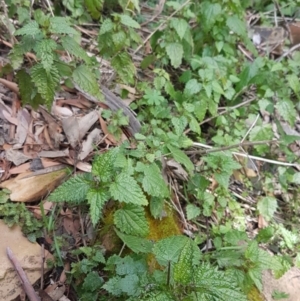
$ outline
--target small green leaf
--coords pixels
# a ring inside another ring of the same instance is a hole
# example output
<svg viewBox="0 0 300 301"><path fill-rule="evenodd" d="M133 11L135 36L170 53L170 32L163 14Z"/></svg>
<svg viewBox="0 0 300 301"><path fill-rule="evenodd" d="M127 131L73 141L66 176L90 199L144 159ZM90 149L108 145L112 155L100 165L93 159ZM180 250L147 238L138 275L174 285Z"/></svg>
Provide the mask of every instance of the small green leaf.
<svg viewBox="0 0 300 301"><path fill-rule="evenodd" d="M38 58L41 59L41 63L43 66L45 70L50 71L52 64L53 66L54 58L54 51L57 47L58 46L54 40L50 39L44 39L38 43L37 44L34 49L35 49Z"/></svg>
<svg viewBox="0 0 300 301"><path fill-rule="evenodd" d="M183 38L186 32L190 27L188 23L185 19L173 18L171 20L171 24L172 26L175 30L180 38L180 39L184 39Z"/></svg>
<svg viewBox="0 0 300 301"><path fill-rule="evenodd" d="M121 202L130 203L140 205L146 205L149 203L148 202L140 187L135 180L135 179L125 173L121 173L116 176L116 177L115 181L110 185L110 192L113 198Z"/></svg>
<svg viewBox="0 0 300 301"><path fill-rule="evenodd" d="M87 195L87 199L90 206L90 213L92 224L95 226L98 222L101 216L103 206L109 199L109 195L107 192L99 190L93 188L88 191Z"/></svg>
<svg viewBox="0 0 300 301"><path fill-rule="evenodd" d="M121 14L123 15L117 15L120 17L120 21L123 25L137 29L141 28L140 27L139 23L138 23L132 18L128 15Z"/></svg>
<svg viewBox="0 0 300 301"><path fill-rule="evenodd" d="M50 25L49 29L51 33L60 34L67 34L71 35L78 36L79 32L78 32L73 28L70 25L68 18L64 17L53 17L51 18L50 19Z"/></svg>
<svg viewBox="0 0 300 301"><path fill-rule="evenodd" d="M34 88L34 84L32 83L30 75L23 69L17 71L16 77L17 77L19 89L22 101L22 103L32 104L31 103L31 99L33 92Z"/></svg>
<svg viewBox="0 0 300 301"><path fill-rule="evenodd" d="M126 51L123 51L114 56L111 62L112 67L114 68L122 80L126 83L133 83L134 81L134 77L136 73L136 69L131 59L131 58Z"/></svg>
<svg viewBox="0 0 300 301"><path fill-rule="evenodd" d="M186 208L187 218L188 220L192 220L192 219L197 217L199 216L201 212L200 208L196 206L193 204L188 204Z"/></svg>
<svg viewBox="0 0 300 301"><path fill-rule="evenodd" d="M185 86L184 93L185 94L189 96L192 95L196 94L200 91L202 86L201 85L196 79L192 79L188 81Z"/></svg>
<svg viewBox="0 0 300 301"><path fill-rule="evenodd" d="M178 43L171 43L166 45L166 51L171 61L171 65L175 68L177 68L181 65L184 51L183 52L183 48L182 44Z"/></svg>
<svg viewBox="0 0 300 301"><path fill-rule="evenodd" d="M134 205L132 204L127 204L129 205L125 205L122 209L119 209L115 212L114 217L114 222L117 227L122 231L128 234L139 236L145 236L148 234L149 230L149 226L145 216L145 212L143 207Z"/></svg>
<svg viewBox="0 0 300 301"><path fill-rule="evenodd" d="M297 116L297 112L293 103L290 99L280 99L275 106L278 111L279 114L283 117L285 121L289 122L289 124L293 126L295 122Z"/></svg>
<svg viewBox="0 0 300 301"><path fill-rule="evenodd" d="M291 74L287 76L287 80L289 85L293 91L297 94L300 90L300 84L298 76L295 74Z"/></svg>
<svg viewBox="0 0 300 301"><path fill-rule="evenodd" d="M264 197L258 202L257 207L257 208L262 216L266 219L268 220L272 219L275 212L277 208L277 202L276 198L272 197Z"/></svg>
<svg viewBox="0 0 300 301"><path fill-rule="evenodd" d="M181 163L185 166L189 173L193 173L192 172L194 168L194 166L193 164L185 153L179 149L170 145L168 145L168 147L175 160L179 163Z"/></svg>

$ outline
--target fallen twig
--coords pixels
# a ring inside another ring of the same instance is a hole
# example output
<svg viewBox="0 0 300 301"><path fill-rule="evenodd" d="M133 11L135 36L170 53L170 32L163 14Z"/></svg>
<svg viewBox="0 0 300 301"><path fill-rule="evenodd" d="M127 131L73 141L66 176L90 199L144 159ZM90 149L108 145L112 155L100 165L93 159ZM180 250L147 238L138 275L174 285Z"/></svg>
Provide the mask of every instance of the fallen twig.
<svg viewBox="0 0 300 301"><path fill-rule="evenodd" d="M7 251L7 255L19 277L22 284L24 290L28 297L30 301L41 301L41 300L36 293L33 288L30 282L29 281L27 276L16 257L14 255L12 251L8 246L6 250Z"/></svg>

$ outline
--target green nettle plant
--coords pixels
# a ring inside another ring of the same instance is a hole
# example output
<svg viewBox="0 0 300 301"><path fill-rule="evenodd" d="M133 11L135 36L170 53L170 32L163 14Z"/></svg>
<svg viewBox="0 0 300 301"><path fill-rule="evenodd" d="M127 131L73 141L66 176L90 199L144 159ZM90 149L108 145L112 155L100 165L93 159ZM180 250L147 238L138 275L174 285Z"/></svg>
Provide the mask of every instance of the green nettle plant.
<svg viewBox="0 0 300 301"><path fill-rule="evenodd" d="M88 206L92 223L96 228L105 220L106 204L111 200L115 206L112 212L114 231L127 248L124 255L108 254L99 246L82 247L73 254L81 259L72 265L70 276L78 282L77 291L82 300L185 300L204 300L211 301L246 300L254 286L262 291L261 273L266 269L273 269L278 277L290 268L292 260L289 255L297 258L299 264L299 240L295 234L299 230L293 225L273 225L274 215L280 208L274 195L274 181L280 183L283 194L293 192L295 201L299 193L300 173L291 168L279 167L275 173L261 171L260 180L262 195L257 198L256 212L269 222L269 227L260 230L257 236L251 240L246 235L245 211L230 189L230 181L234 172L245 167L233 157L231 151L220 151L204 154L194 152L190 158L184 150L193 146L194 141L220 147L234 145L246 140L252 142L274 139L274 125L276 125L276 139L280 140L280 156L291 162L299 159L289 146L298 138L286 130L287 125L294 126L299 108L299 83L300 57L297 53L290 59L271 60L267 57L260 57L248 37L244 13L250 6L263 9L258 1L244 1L228 0L225 7L218 1L166 1L162 18L148 25L152 32L148 39L141 39L139 21L145 17L141 14L139 0L124 1L84 0L55 2L54 13L48 14L38 8L31 14L29 3L19 0L10 0L8 4L10 17L16 14L22 27L14 32L18 40L9 54L11 68L16 71L16 78L23 103L34 105L45 104L50 107L62 81L69 86L77 85L83 90L101 100L103 96L99 88L99 65L94 58L89 57L80 44L81 35L73 25L83 22L97 20L100 28L96 38L99 55L109 61L115 72L117 81L134 86L141 96L131 105L143 125L140 133L135 135L135 149L128 143L98 155L93 160L91 173L77 174L58 187L48 198L55 202L64 202L70 206ZM151 227L147 214L156 219L163 218L164 208L173 196L173 190L167 185L162 174L174 171L165 164L167 159L174 159L185 174L177 183L187 220L200 227L205 218L207 228L193 239L180 235L152 241L148 238ZM42 224L32 222L24 206L7 203L7 194L0 194L0 213L8 223L21 223L27 231L40 229ZM102 111L103 117L110 120L109 131L117 137L121 134L120 126L126 125L128 121L121 111L113 114L109 111ZM251 154L271 159L278 158L278 151L267 144L259 144L248 147ZM272 257L258 245L267 245L279 241L278 245L285 255ZM255 58L250 63L236 46L240 41ZM152 48L151 53L147 50L140 61L131 59L145 45ZM256 189L249 180L244 178L244 195L249 194ZM139 67L154 78L151 83L136 72ZM212 247L203 254L200 250L201 243L212 240ZM290 15L296 4L288 0L283 12ZM267 123L259 115L272 115L275 124ZM297 218L297 201L290 210ZM213 191L209 191L211 184L210 178L217 184ZM25 63L24 57L31 59L31 65ZM69 17L63 16L67 10Z"/></svg>

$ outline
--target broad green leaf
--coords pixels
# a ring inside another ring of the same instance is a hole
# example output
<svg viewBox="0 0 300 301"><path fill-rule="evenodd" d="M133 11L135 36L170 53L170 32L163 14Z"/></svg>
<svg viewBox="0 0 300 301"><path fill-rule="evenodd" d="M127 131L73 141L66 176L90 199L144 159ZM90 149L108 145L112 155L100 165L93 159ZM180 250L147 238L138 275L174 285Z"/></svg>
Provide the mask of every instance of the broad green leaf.
<svg viewBox="0 0 300 301"><path fill-rule="evenodd" d="M256 287L257 287L259 291L262 291L262 269L258 266L253 266L255 267L251 267L248 271L248 274L251 279L254 283Z"/></svg>
<svg viewBox="0 0 300 301"><path fill-rule="evenodd" d="M63 48L71 54L78 58L82 59L86 62L85 63L89 64L91 60L90 58L80 45L72 38L69 36L63 36L65 37L61 37L61 41Z"/></svg>
<svg viewBox="0 0 300 301"><path fill-rule="evenodd" d="M128 234L139 236L145 236L148 234L149 230L149 226L145 216L145 212L143 207L131 204L127 204L129 205L126 205L122 208L117 210L114 215L114 222L117 227L122 231Z"/></svg>
<svg viewBox="0 0 300 301"><path fill-rule="evenodd" d="M180 136L181 135L182 135L188 123L187 118L184 116L180 116L182 117L172 117L171 121L174 127L176 135Z"/></svg>
<svg viewBox="0 0 300 301"><path fill-rule="evenodd" d="M80 174L71 178L65 182L52 192L48 198L48 200L55 202L81 202L85 200L87 195L87 193L90 188L92 177L90 173L85 173L87 174Z"/></svg>
<svg viewBox="0 0 300 301"><path fill-rule="evenodd" d="M155 219L160 218L161 218L164 211L164 206L165 200L161 198L156 197L152 197L150 201L150 210L151 214Z"/></svg>
<svg viewBox="0 0 300 301"><path fill-rule="evenodd" d="M190 96L191 95L197 94L201 89L202 86L201 85L196 79L190 79L186 84L185 86L184 93L185 94Z"/></svg>
<svg viewBox="0 0 300 301"><path fill-rule="evenodd" d="M121 173L116 176L115 181L111 184L109 189L111 194L114 199L119 201L122 202L135 204L140 205L146 205L149 203L148 202L140 187L134 178L133 178L125 173Z"/></svg>
<svg viewBox="0 0 300 301"><path fill-rule="evenodd" d="M94 226L98 223L101 216L103 206L109 199L109 195L106 191L98 190L93 188L88 191L87 196L88 203L90 206L90 211L91 220Z"/></svg>
<svg viewBox="0 0 300 301"><path fill-rule="evenodd" d="M216 81L214 81L211 83L213 91L219 94L224 94L224 91L220 84Z"/></svg>
<svg viewBox="0 0 300 301"><path fill-rule="evenodd" d="M239 18L238 17L237 15L232 15L227 18L226 24L230 29L230 30L243 37L247 37L247 33L246 26L245 22Z"/></svg>
<svg viewBox="0 0 300 301"><path fill-rule="evenodd" d="M136 294L140 286L139 281L139 277L135 274L130 274L132 275L127 275L124 277L120 279L120 281L119 286L121 290L129 296L132 296Z"/></svg>
<svg viewBox="0 0 300 301"><path fill-rule="evenodd" d="M100 277L98 272L94 271L88 273L85 278L84 280L83 287L85 290L93 292L93 291L97 291L101 289L101 285L102 286L104 281L103 281L102 277Z"/></svg>
<svg viewBox="0 0 300 301"><path fill-rule="evenodd" d="M169 191L167 186L163 178L160 170L156 164L152 163L145 168L143 182L142 181L143 189L150 195L156 197L165 197L169 196Z"/></svg>
<svg viewBox="0 0 300 301"><path fill-rule="evenodd" d="M151 252L152 246L153 245L152 242L144 238L139 237L131 235L125 234L115 229L115 231L119 237L133 252L138 253L147 253Z"/></svg>
<svg viewBox="0 0 300 301"><path fill-rule="evenodd" d="M173 18L171 20L171 24L172 26L175 30L180 38L180 39L184 39L183 38L186 32L190 27L188 23L185 19Z"/></svg>
<svg viewBox="0 0 300 301"><path fill-rule="evenodd" d="M114 24L111 19L105 19L102 24L99 32L99 36L104 35L104 34L109 32L113 30Z"/></svg>
<svg viewBox="0 0 300 301"><path fill-rule="evenodd" d="M174 263L172 262L177 262L178 259L181 251L185 244L189 238L188 238L184 236L173 236L160 240L155 244L153 248L153 252L159 264L163 266L167 266L169 262Z"/></svg>
<svg viewBox="0 0 300 301"><path fill-rule="evenodd" d="M72 76L74 81L81 89L90 94L96 97L99 101L103 101L105 99L104 98L99 88L99 85L94 75L91 71L90 68L83 64L81 65L75 69Z"/></svg>
<svg viewBox="0 0 300 301"><path fill-rule="evenodd" d="M77 36L80 34L75 29L71 27L67 17L53 17L51 18L50 19L50 25L49 29L51 33L60 34L67 34L75 36Z"/></svg>
<svg viewBox="0 0 300 301"><path fill-rule="evenodd" d="M213 3L210 1L203 1L201 4L201 10L203 18L202 19L203 25L206 31L211 29L216 20L221 13L222 15L222 8L220 4L218 3Z"/></svg>
<svg viewBox="0 0 300 301"><path fill-rule="evenodd" d="M54 40L50 39L44 39L37 43L37 44L34 49L36 51L37 55L38 58L41 59L41 63L43 66L45 70L50 71L52 64L53 66L54 58L54 51L58 46Z"/></svg>
<svg viewBox="0 0 300 301"><path fill-rule="evenodd" d="M106 182L110 181L114 175L114 164L116 160L117 155L115 150L110 150L100 155L95 158L92 165L92 172L94 175L99 177L101 181Z"/></svg>
<svg viewBox="0 0 300 301"><path fill-rule="evenodd" d="M170 59L171 63L171 64L174 68L178 68L181 64L182 63L183 53L184 53L182 44L178 43L171 43L166 45L166 51Z"/></svg>
<svg viewBox="0 0 300 301"><path fill-rule="evenodd" d="M245 253L245 258L250 260L252 263L256 263L258 259L259 253L258 243L254 240L253 240L250 242L249 243Z"/></svg>
<svg viewBox="0 0 300 301"><path fill-rule="evenodd" d="M236 279L228 273L223 272L218 270L214 267L207 263L203 263L195 270L193 282L194 284L195 282L197 299L200 300L214 300L227 301L232 300L247 301L248 299L244 293L240 289Z"/></svg>
<svg viewBox="0 0 300 301"><path fill-rule="evenodd" d="M300 90L300 84L299 79L297 75L293 73L294 74L287 75L287 80L289 85L293 91L297 94Z"/></svg>
<svg viewBox="0 0 300 301"><path fill-rule="evenodd" d="M189 173L192 173L194 168L194 166L193 164L185 153L179 149L170 145L168 145L168 147L175 160L179 163L181 163L185 166Z"/></svg>
<svg viewBox="0 0 300 301"><path fill-rule="evenodd" d="M180 253L179 260L174 265L174 274L173 276L175 281L183 285L187 285L188 284L192 281L193 277L194 270L193 267L193 253L192 240L188 239L185 243Z"/></svg>
<svg viewBox="0 0 300 301"><path fill-rule="evenodd" d="M193 204L188 204L186 207L187 219L190 220L199 216L201 212L200 208L196 206Z"/></svg>
<svg viewBox="0 0 300 301"><path fill-rule="evenodd" d="M30 75L24 70L26 69L22 69L18 71L17 72L16 77L17 77L19 89L22 101L22 103L32 104L31 103L31 98L33 93L34 87L33 83L32 83Z"/></svg>
<svg viewBox="0 0 300 301"><path fill-rule="evenodd" d="M15 32L15 35L30 35L35 36L42 32L41 31L37 22L36 21L32 21L27 24L23 26Z"/></svg>
<svg viewBox="0 0 300 301"><path fill-rule="evenodd" d="M38 91L48 106L49 108L52 103L54 99L56 89L57 89L59 83L60 77L58 71L55 66L51 66L50 70L46 70L43 66L42 64L36 64L30 70L33 83L34 83L37 88Z"/></svg>
<svg viewBox="0 0 300 301"><path fill-rule="evenodd" d="M119 53L112 58L111 63L112 67L114 68L122 80L126 83L133 83L134 81L134 77L136 73L136 69L130 57L127 52L124 51Z"/></svg>
<svg viewBox="0 0 300 301"><path fill-rule="evenodd" d="M141 28L140 27L139 23L138 23L132 18L128 15L121 14L123 15L117 15L120 17L120 21L123 25L137 29Z"/></svg>
<svg viewBox="0 0 300 301"><path fill-rule="evenodd" d="M84 0L84 3L92 17L92 18L97 20L99 19L101 15L101 11L103 7L104 1L105 0Z"/></svg>
<svg viewBox="0 0 300 301"><path fill-rule="evenodd" d="M300 184L300 172L297 172L293 175L292 182L296 184Z"/></svg>
<svg viewBox="0 0 300 301"><path fill-rule="evenodd" d="M297 116L297 112L293 103L290 99L280 99L275 106L278 111L279 114L283 117L285 121L289 122L290 125L294 126L295 121Z"/></svg>
<svg viewBox="0 0 300 301"><path fill-rule="evenodd" d="M194 113L197 118L197 119L199 122L203 121L206 114L207 113L208 105L206 98L202 97L201 100L194 103L195 109Z"/></svg>
<svg viewBox="0 0 300 301"><path fill-rule="evenodd" d="M262 216L267 220L268 220L272 219L275 212L277 208L277 202L276 198L268 196L266 197L265 197L258 201L257 208Z"/></svg>

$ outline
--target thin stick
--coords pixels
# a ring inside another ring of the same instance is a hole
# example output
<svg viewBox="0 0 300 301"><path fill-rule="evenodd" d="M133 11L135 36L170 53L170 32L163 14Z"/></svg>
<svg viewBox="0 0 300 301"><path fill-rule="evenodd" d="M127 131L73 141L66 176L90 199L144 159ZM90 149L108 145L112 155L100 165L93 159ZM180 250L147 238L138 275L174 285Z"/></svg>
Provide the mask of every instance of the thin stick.
<svg viewBox="0 0 300 301"><path fill-rule="evenodd" d="M190 3L191 0L188 0L185 2L176 10L164 21L143 41L143 43L132 53L135 54L150 40L150 39L158 30L162 29L165 24L176 14L185 6L189 3Z"/></svg>
<svg viewBox="0 0 300 301"><path fill-rule="evenodd" d="M187 154L195 154L200 153L200 154L204 153L204 154L216 152L228 150L240 147L248 146L261 145L267 144L270 143L278 143L278 141L276 140L266 140L264 141L245 142L227 146L216 148L212 148L203 150L189 151L184 152Z"/></svg>
<svg viewBox="0 0 300 301"><path fill-rule="evenodd" d="M8 246L6 249L7 255L19 277L22 284L24 290L28 297L30 301L41 301L41 300L36 293L33 288L30 282L29 281L27 276L16 257L14 255L12 251Z"/></svg>
<svg viewBox="0 0 300 301"><path fill-rule="evenodd" d="M262 161L264 162L283 166L294 167L300 170L300 164L294 163L290 163L273 160L268 159L251 155L237 152L233 152L231 153L239 156L253 159L258 161ZM213 148L211 146L200 143L195 142L194 141L193 146L206 148L211 149Z"/></svg>

